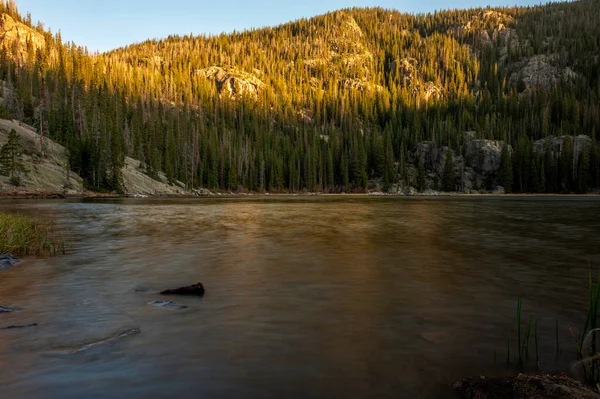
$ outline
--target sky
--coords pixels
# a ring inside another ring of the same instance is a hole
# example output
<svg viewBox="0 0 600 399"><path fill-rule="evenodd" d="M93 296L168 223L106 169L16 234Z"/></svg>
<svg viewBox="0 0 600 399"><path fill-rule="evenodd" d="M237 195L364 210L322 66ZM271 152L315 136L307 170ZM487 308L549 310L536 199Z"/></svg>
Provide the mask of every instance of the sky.
<svg viewBox="0 0 600 399"><path fill-rule="evenodd" d="M379 6L385 8L414 13L453 8L483 7L488 4L495 6L530 5L539 4L540 0L489 0L483 1L465 0L349 0L184 0L16 0L16 4L23 15L30 11L34 23L40 21L55 34L59 29L64 42L71 41L78 45L85 46L91 51L104 51L154 38L164 38L172 34L215 34L276 25L305 17L310 17L343 8Z"/></svg>

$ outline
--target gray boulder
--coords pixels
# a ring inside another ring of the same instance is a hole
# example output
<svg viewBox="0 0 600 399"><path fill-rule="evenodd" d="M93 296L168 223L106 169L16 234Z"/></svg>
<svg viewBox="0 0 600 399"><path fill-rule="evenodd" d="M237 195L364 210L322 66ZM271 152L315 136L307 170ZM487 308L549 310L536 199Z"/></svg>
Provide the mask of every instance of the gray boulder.
<svg viewBox="0 0 600 399"><path fill-rule="evenodd" d="M504 141L497 141L481 139L473 139L465 143L463 151L464 156L467 166L471 167L476 173L483 174L497 173L500 167L501 159L501 152L504 145ZM512 152L512 148L510 146L508 151Z"/></svg>
<svg viewBox="0 0 600 399"><path fill-rule="evenodd" d="M0 254L0 270L7 269L16 265L20 260L11 255L7 254Z"/></svg>
<svg viewBox="0 0 600 399"><path fill-rule="evenodd" d="M551 152L561 153L563 149L565 138L568 136L561 136L559 137L548 137L544 139L538 140L534 142L534 150L537 152L542 153L548 150L553 151ZM579 136L571 137L573 143L574 151L577 153L574 155L579 155L583 150L591 147L591 143L592 141L590 137L586 135L577 135Z"/></svg>
<svg viewBox="0 0 600 399"><path fill-rule="evenodd" d="M10 308L2 305L0 305L0 314L5 313L9 313L13 312L13 309Z"/></svg>

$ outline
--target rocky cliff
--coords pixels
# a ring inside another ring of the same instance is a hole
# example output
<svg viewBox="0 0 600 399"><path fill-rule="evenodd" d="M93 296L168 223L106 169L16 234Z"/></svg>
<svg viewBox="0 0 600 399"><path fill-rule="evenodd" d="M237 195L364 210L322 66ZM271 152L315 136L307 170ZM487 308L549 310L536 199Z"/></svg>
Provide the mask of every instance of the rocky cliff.
<svg viewBox="0 0 600 399"><path fill-rule="evenodd" d="M47 138L43 138L30 126L19 122L0 119L0 147L8 141L9 132L13 129L19 134L21 146L23 151L22 160L25 170L21 175L21 183L18 187L11 184L8 177L0 175L0 196L9 195L53 195L84 196L92 194L84 188L83 179L68 168L68 152L63 146ZM159 173L156 179L149 177L140 167L140 161L127 157L123 171L123 175L125 194L131 196L185 195L186 191L180 181L177 186L168 184L165 174Z"/></svg>
<svg viewBox="0 0 600 399"><path fill-rule="evenodd" d="M465 132L465 144L460 148L453 151L453 165L456 190L465 194L476 193L501 192L498 174L500 167L501 151L505 144L503 141L498 141L482 139L475 139L475 132ZM411 185L416 184L417 174L416 166L419 156L423 159L426 175L426 189L432 191L442 191L441 183L447 157L450 150L447 146L439 147L431 142L424 142L418 144L409 155L409 179ZM411 191L409 187L397 187L396 189L402 191ZM509 151L513 152L512 147L509 146Z"/></svg>
<svg viewBox="0 0 600 399"><path fill-rule="evenodd" d="M15 21L12 17L7 14L2 14L0 17L0 47L12 50L15 45L18 49L20 62L24 62L27 54L27 49L30 44L34 49L39 50L44 48L46 43L44 35L24 24L20 22Z"/></svg>
<svg viewBox="0 0 600 399"><path fill-rule="evenodd" d="M8 141L8 135L12 128L19 134L23 152L22 160L26 170L21 176L22 186L16 187L10 184L7 176L0 176L0 194L25 192L30 193L43 193L79 195L84 193L83 181L80 176L69 170L68 163L68 155L66 149L62 146L49 139L43 139L32 128L17 121L0 120L0 147Z"/></svg>

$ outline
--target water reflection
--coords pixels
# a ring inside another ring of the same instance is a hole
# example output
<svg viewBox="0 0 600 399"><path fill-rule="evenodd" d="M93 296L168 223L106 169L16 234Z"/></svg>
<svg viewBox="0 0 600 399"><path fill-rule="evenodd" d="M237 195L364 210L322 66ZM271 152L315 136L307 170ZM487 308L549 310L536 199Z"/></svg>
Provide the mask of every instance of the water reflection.
<svg viewBox="0 0 600 399"><path fill-rule="evenodd" d="M571 357L553 358L555 319L564 325L563 347L570 347L566 326L581 323L587 263L600 266L600 238L599 201L337 199L299 200L143 200L47 202L2 202L0 208L52 217L68 234L73 246L67 257L31 260L0 275L0 303L21 306L22 312L0 316L0 325L40 323L38 329L0 334L0 396L27 397L139 397L195 393L204 397L442 397L451 395L447 387L454 378L494 370L493 353L503 351L507 333L512 326L517 292L522 287L526 313L535 313L540 323L542 349L548 354L541 362L550 369L566 367ZM172 312L147 305L160 290L200 281L207 285L205 299L180 299L189 309ZM47 353L111 336L130 328L141 328L141 335L78 355L58 358Z"/></svg>

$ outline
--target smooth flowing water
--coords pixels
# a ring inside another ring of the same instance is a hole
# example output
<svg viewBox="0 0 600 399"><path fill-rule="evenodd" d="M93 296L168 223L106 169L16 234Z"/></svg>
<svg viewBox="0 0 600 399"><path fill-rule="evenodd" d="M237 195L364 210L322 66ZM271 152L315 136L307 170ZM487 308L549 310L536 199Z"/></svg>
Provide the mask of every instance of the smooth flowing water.
<svg viewBox="0 0 600 399"><path fill-rule="evenodd" d="M118 398L181 397L226 398L453 397L451 382L464 376L506 372L507 335L515 329L516 299L522 291L524 318L535 313L540 334L541 366L544 370L567 370L575 355L567 327L579 328L585 319L588 268L600 269L600 202L596 199L508 198L413 199L335 198L66 201L0 201L0 211L19 212L54 220L67 236L71 247L68 255L49 259L31 259L0 273L0 304L18 308L17 312L0 314L0 326L39 324L25 329L0 331L0 398ZM203 281L207 291L205 298L163 298L156 292ZM160 308L147 303L167 299L176 301L186 309ZM556 357L555 321L562 353Z"/></svg>

